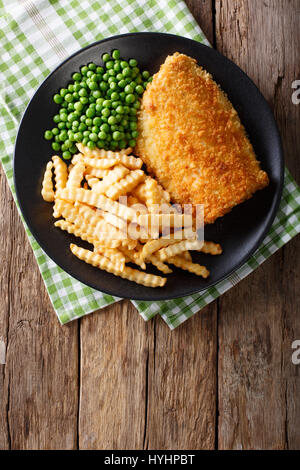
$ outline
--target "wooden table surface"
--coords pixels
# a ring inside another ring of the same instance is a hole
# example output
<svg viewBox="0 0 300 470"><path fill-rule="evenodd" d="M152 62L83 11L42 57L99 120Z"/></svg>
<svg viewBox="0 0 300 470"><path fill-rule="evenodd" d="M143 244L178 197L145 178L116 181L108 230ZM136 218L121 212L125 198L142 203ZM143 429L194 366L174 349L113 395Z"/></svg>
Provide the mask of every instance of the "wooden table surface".
<svg viewBox="0 0 300 470"><path fill-rule="evenodd" d="M300 366L291 364L292 342L300 337L300 271L300 237L296 238L273 256L245 280L172 332L159 317L145 324L129 301L123 301L65 326L60 326L51 305L4 176L1 169L0 226L2 242L0 246L0 357L6 356L5 364L0 365L0 449L300 449ZM300 107L292 103L292 82L300 77L299 59L300 43L300 0L188 0L188 4L196 19L215 48L237 63L256 83L273 109L282 134L287 166L300 184Z"/></svg>

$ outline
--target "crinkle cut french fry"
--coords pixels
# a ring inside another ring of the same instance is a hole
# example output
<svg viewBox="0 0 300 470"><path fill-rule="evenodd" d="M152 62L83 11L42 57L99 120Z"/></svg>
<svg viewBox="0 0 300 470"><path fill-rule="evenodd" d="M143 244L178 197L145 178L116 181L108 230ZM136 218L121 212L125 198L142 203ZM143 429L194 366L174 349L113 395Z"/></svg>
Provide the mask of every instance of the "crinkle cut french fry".
<svg viewBox="0 0 300 470"><path fill-rule="evenodd" d="M66 231L70 234L72 234L79 238L92 244L96 243L95 242L95 238L82 231L83 230L74 224L65 220L62 219L55 222L54 225L64 231Z"/></svg>
<svg viewBox="0 0 300 470"><path fill-rule="evenodd" d="M111 171L110 171L108 175L104 177L102 181L98 181L100 182L92 188L94 192L96 192L99 194L104 194L107 190L112 185L123 178L125 176L129 173L128 169L122 165L117 164Z"/></svg>
<svg viewBox="0 0 300 470"><path fill-rule="evenodd" d="M52 174L53 162L49 161L47 164L43 179L42 185L42 189L41 194L44 200L48 202L53 202L55 196L52 179Z"/></svg>
<svg viewBox="0 0 300 470"><path fill-rule="evenodd" d="M215 255L219 255L222 253L222 249L221 245L213 242L208 241L204 241L203 245L200 249L199 251L208 254Z"/></svg>
<svg viewBox="0 0 300 470"><path fill-rule="evenodd" d="M89 147L85 146L81 143L77 143L76 145L79 151L83 154L89 157L106 158L111 158L117 153L109 150L107 152L106 150L97 148L95 149L90 149ZM118 153L127 155L131 153L132 149L130 146L129 148L122 150L121 149Z"/></svg>
<svg viewBox="0 0 300 470"><path fill-rule="evenodd" d="M117 247L121 244L123 235L122 233L113 227L109 227L109 224L100 217L92 210L87 214L86 208L81 208L75 207L69 202L58 200L57 203L57 209L64 218L75 225L88 235L99 241L104 241L113 248Z"/></svg>
<svg viewBox="0 0 300 470"><path fill-rule="evenodd" d="M198 250L202 247L203 243L203 241L195 240L183 240L176 243L160 249L157 253L161 261L164 261L171 257L173 257L187 250Z"/></svg>
<svg viewBox="0 0 300 470"><path fill-rule="evenodd" d="M57 196L63 199L71 201L78 201L101 209L107 212L111 212L119 217L129 221L136 221L137 217L137 212L131 208L121 204L116 201L112 201L102 194L98 195L92 191L81 188L75 189L68 189L66 188L60 192Z"/></svg>
<svg viewBox="0 0 300 470"><path fill-rule="evenodd" d="M79 188L83 179L84 172L85 170L85 166L83 162L79 162L74 165L69 174L68 180L66 184L67 189L68 188Z"/></svg>
<svg viewBox="0 0 300 470"><path fill-rule="evenodd" d="M98 210L99 213L103 218L105 220L110 224L113 226L126 233L127 231L127 222L124 220L111 213L100 210Z"/></svg>
<svg viewBox="0 0 300 470"><path fill-rule="evenodd" d="M93 189L99 182L99 178L94 177L90 175L85 175L85 178L89 186L89 187Z"/></svg>
<svg viewBox="0 0 300 470"><path fill-rule="evenodd" d="M145 179L145 173L141 170L132 171L128 174L122 179L109 187L106 191L106 196L111 199L115 200L124 195L128 193L143 180Z"/></svg>
<svg viewBox="0 0 300 470"><path fill-rule="evenodd" d="M186 260L179 256L174 256L176 257L169 258L167 262L176 266L177 267L188 271L204 278L207 278L210 274L206 267Z"/></svg>
<svg viewBox="0 0 300 470"><path fill-rule="evenodd" d="M159 188L157 181L152 178L147 178L145 182L145 188L146 204L150 212L155 212L160 209L159 208L160 205L162 201L162 194Z"/></svg>
<svg viewBox="0 0 300 470"><path fill-rule="evenodd" d="M176 243L181 240L185 240L189 235L189 239L196 239L197 233L187 230L179 230L167 236L160 238L156 240L151 240L147 241L143 247L142 254L143 258L145 259L153 253L157 251L162 248L166 247L172 244Z"/></svg>
<svg viewBox="0 0 300 470"><path fill-rule="evenodd" d="M172 272L168 265L159 260L159 258L152 254L152 255L149 256L147 260L147 263L151 263L159 270L165 274L173 273Z"/></svg>
<svg viewBox="0 0 300 470"><path fill-rule="evenodd" d="M146 265L142 259L141 258L139 253L133 250L131 250L126 247L122 247L121 250L126 257L126 261L131 262L138 265L139 266L143 269L146 269Z"/></svg>
<svg viewBox="0 0 300 470"><path fill-rule="evenodd" d="M91 176L100 179L106 177L110 172L110 170L108 169L96 169L92 167L88 166L86 167L85 176Z"/></svg>
<svg viewBox="0 0 300 470"><path fill-rule="evenodd" d="M54 167L55 180L56 184L56 190L62 189L65 188L67 182L68 176L68 171L66 163L58 156L54 155L52 158L53 163Z"/></svg>
<svg viewBox="0 0 300 470"><path fill-rule="evenodd" d="M152 213L150 214L141 214L138 218L137 222L141 225L148 227L153 226L158 226L163 228L166 227L188 227L192 226L193 220L191 215L173 213L167 214L162 214Z"/></svg>
<svg viewBox="0 0 300 470"><path fill-rule="evenodd" d="M145 204L146 204L147 199L146 194L146 186L145 182L140 184L137 187L132 190L132 194L141 202Z"/></svg>
<svg viewBox="0 0 300 470"><path fill-rule="evenodd" d="M116 267L122 271L124 270L125 264L125 257L123 253L117 249L111 248L106 246L106 245L99 243L97 243L94 248L94 252L96 253L104 256L113 262Z"/></svg>
<svg viewBox="0 0 300 470"><path fill-rule="evenodd" d="M166 279L159 276L154 275L145 273L125 266L123 271L121 271L110 261L106 258L93 252L84 249L77 246L71 243L70 248L73 254L79 258L87 263L104 270L113 274L145 286L150 287L161 287L165 285Z"/></svg>

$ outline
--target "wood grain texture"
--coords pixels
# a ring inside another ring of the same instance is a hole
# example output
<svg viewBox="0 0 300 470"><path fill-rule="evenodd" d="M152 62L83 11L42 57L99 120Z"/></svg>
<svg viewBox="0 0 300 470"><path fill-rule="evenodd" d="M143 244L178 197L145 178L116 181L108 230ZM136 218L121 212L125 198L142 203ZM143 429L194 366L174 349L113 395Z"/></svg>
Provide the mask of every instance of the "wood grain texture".
<svg viewBox="0 0 300 470"><path fill-rule="evenodd" d="M143 449L145 429L148 363L149 350L153 350L153 324L144 322L129 301L121 301L81 320L80 334L81 340L81 382L79 428L79 449Z"/></svg>
<svg viewBox="0 0 300 470"><path fill-rule="evenodd" d="M1 187L0 212L6 216L0 219L2 239L7 241L0 245L0 266L1 294L0 335L5 344L6 355L5 364L0 365L0 430L0 449L71 449L77 446L78 372L77 323L63 328L59 325L47 294L31 249L1 168Z"/></svg>
<svg viewBox="0 0 300 470"><path fill-rule="evenodd" d="M60 327L53 311L3 173L0 168L0 229L4 242L0 247L0 449L165 449L238 449L279 448L300 449L300 392L299 367L291 363L291 342L300 338L299 292L300 238L295 239L246 279L211 305L173 331L158 317L146 324L128 300L99 311L67 326ZM211 43L241 66L257 84L273 108L282 134L287 164L300 183L299 153L300 149L300 107L291 103L291 81L300 78L299 58L300 38L298 31L300 8L300 0L188 0L187 4ZM3 344L6 364L1 364Z"/></svg>
<svg viewBox="0 0 300 470"><path fill-rule="evenodd" d="M174 331L170 331L166 324L162 323L159 318L155 319L155 326L154 347L149 358L149 383L146 443L146 449L213 449L215 445L216 401L216 371L217 317L216 304L207 307L198 315L194 316Z"/></svg>
<svg viewBox="0 0 300 470"><path fill-rule="evenodd" d="M299 383L297 366L291 365L291 345L293 340L300 337L299 324L299 237L269 260L247 279L223 296L220 301L219 342L219 411L218 444L221 449L271 449L300 448L299 429L300 416L299 403ZM297 160L300 148L299 133L296 129L296 122L299 126L299 108L291 103L291 84L299 75L299 66L296 58L299 51L299 37L298 30L300 1L266 0L220 1L216 0L216 43L219 50L240 65L259 87L273 108L282 134L287 162L299 180L299 164Z"/></svg>

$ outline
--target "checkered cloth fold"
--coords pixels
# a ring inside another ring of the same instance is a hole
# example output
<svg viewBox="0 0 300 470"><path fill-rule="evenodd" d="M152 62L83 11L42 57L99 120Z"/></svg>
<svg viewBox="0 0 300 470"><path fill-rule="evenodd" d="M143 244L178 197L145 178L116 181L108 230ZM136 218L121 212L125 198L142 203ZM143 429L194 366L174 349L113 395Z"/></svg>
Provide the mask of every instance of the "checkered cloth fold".
<svg viewBox="0 0 300 470"><path fill-rule="evenodd" d="M0 40L2 60L0 66L1 79L0 84L1 109L0 114L0 147L1 161L14 198L15 192L13 181L12 156L18 124L28 102L43 79L64 59L77 50L95 41L117 34L140 31L157 31L173 33L190 38L208 45L208 42L183 1L177 0L24 0L4 2L0 0ZM174 300L154 302L132 301L141 315L146 321L159 313L172 330L237 283L249 274L300 231L300 189L286 169L283 195L279 211L270 232L254 255L240 268L226 279L200 293ZM55 264L44 252L32 235L22 219L49 295L60 322L64 324L112 303L119 299L92 289L74 279Z"/></svg>

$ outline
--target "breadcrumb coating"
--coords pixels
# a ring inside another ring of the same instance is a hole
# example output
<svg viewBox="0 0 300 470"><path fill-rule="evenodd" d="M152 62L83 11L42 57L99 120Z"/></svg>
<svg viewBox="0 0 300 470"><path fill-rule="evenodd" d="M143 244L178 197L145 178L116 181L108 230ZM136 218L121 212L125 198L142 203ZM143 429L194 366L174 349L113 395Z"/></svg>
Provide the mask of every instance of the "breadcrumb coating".
<svg viewBox="0 0 300 470"><path fill-rule="evenodd" d="M166 190L170 193L172 202L183 204L204 204L204 223L211 223L250 197L258 190L268 185L269 181L267 173L262 170L236 111L225 94L213 80L211 75L198 65L195 60L183 54L177 53L168 57L145 91L139 113L138 126L139 134L135 152L145 163L149 172L154 175Z"/></svg>

